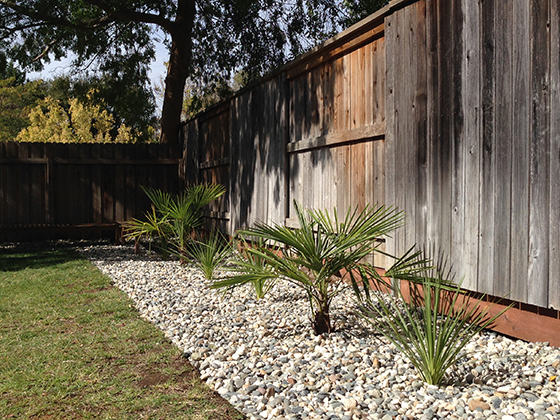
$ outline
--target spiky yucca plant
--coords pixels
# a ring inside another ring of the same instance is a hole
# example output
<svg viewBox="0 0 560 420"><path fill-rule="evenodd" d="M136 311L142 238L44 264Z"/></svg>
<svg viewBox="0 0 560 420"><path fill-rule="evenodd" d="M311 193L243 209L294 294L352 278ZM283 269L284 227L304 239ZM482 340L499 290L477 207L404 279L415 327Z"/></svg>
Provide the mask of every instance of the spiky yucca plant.
<svg viewBox="0 0 560 420"><path fill-rule="evenodd" d="M412 284L409 302L404 300L399 281L393 283L393 294L383 294L375 301L371 300L361 308L365 317L410 360L423 380L428 384L437 385L441 383L448 369L464 356L464 348L474 336L495 322L509 307L493 316L488 315L489 304L482 301L484 297L477 299L472 298L457 285L453 284L443 270L433 268L424 272L420 284Z"/></svg>
<svg viewBox="0 0 560 420"><path fill-rule="evenodd" d="M202 271L207 280L213 280L215 277L216 270L224 265L232 255L233 247L231 243L225 235L215 229L207 236L194 241L185 249L193 264Z"/></svg>

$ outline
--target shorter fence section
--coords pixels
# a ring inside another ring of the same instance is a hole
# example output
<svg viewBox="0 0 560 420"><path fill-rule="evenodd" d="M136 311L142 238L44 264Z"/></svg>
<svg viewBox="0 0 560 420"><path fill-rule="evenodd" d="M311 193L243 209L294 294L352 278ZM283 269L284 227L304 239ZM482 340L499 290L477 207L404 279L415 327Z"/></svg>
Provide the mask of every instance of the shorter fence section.
<svg viewBox="0 0 560 420"><path fill-rule="evenodd" d="M0 226L45 225L49 226L62 225L71 226L120 222L141 216L151 205L142 190L142 186L158 188L166 191L177 192L183 185L180 173L182 159L180 147L170 145L152 144L129 145L117 144L49 144L0 142ZM0 241L9 239L3 237L0 229ZM14 239L11 231L10 240Z"/></svg>

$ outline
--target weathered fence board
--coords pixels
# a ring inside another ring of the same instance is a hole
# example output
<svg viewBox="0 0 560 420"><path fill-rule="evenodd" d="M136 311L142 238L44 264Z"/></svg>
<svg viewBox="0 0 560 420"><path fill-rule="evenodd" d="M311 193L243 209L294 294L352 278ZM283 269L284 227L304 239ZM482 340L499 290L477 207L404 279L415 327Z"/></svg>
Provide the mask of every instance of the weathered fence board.
<svg viewBox="0 0 560 420"><path fill-rule="evenodd" d="M511 179L501 176L500 172L511 173L512 167L512 157L510 141L513 135L512 130L512 100L496 102L495 107L494 138L495 143L494 156L495 156L492 177L495 181L495 195L494 220L495 226L493 247L495 251L493 264L494 270L493 277L500 276L502 281L493 283L492 295L507 296L511 289L510 280L511 255L510 251L511 235ZM513 77L512 53L513 41L513 10L507 7L498 7L495 11L494 26L492 30L495 35L495 47L494 51L495 73L500 76L495 78L495 97L510 98L513 91L512 81Z"/></svg>
<svg viewBox="0 0 560 420"><path fill-rule="evenodd" d="M481 161L481 151L479 141L481 130L481 91L477 89L465 89L462 99L462 106L464 118L464 174L465 182L464 193L465 197L464 202L465 207L464 216L464 234L462 268L463 281L464 287L473 290L477 290L478 272L479 239L480 205L480 185L478 181ZM462 55L470 59L462 61L463 67L462 71L465 86L479 86L481 77L480 64L482 51L480 40L480 17L477 4L469 0L463 0L462 7L465 17L463 49Z"/></svg>
<svg viewBox="0 0 560 420"><path fill-rule="evenodd" d="M560 275L560 258L556 257L560 254L560 137L560 108L556 105L550 105L550 111L550 164L549 171L550 175L549 182L550 205L549 240L549 262L550 260L548 283L548 306L560 309L560 286L558 282L558 275ZM551 46L550 51L550 81L550 104L560 104L560 36L556 36L560 33L560 3L556 0L551 2L551 34L556 35L550 37Z"/></svg>
<svg viewBox="0 0 560 420"><path fill-rule="evenodd" d="M515 24L515 35L513 39L513 64L514 84L515 88L512 95L513 105L513 126L512 130L515 135L511 137L511 149L516 152L512 160L512 194L511 199L513 204L511 218L512 229L511 244L511 287L515 294L512 298L527 302L527 282L529 246L529 183L528 183L530 167L530 140L531 90L531 56L530 43L526 41L531 37L530 30L530 2L522 2L516 1L513 5Z"/></svg>
<svg viewBox="0 0 560 420"><path fill-rule="evenodd" d="M529 221L529 266L528 301L536 305L547 306L549 268L549 242L548 238L549 210L548 190L549 186L549 173L548 175L550 133L549 128L549 113L550 109L548 88L549 80L549 50L550 42L548 28L542 22L548 22L548 0L536 0L531 2L531 20L532 81L531 155Z"/></svg>

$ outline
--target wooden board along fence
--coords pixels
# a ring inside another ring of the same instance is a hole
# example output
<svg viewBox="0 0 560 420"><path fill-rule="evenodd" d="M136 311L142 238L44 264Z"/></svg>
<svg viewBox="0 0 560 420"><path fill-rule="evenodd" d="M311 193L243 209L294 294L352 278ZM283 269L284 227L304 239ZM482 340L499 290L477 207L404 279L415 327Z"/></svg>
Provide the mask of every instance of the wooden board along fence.
<svg viewBox="0 0 560 420"><path fill-rule="evenodd" d="M185 133L186 178L188 183L211 175L227 184L231 193L215 212L230 233L259 221L294 225L293 199L307 207L345 211L350 207L382 204L405 210L408 222L386 242L386 251L398 256L413 245L446 253L466 289L516 301L517 309L544 317L560 337L560 196L560 123L558 101L560 94L560 3L555 0L512 0L505 8L500 0L392 0L389 5L305 55L187 123ZM512 322L502 331L521 336ZM389 260L377 260L376 265L387 267ZM208 161L220 166L219 172ZM211 159L203 149L213 152Z"/></svg>
<svg viewBox="0 0 560 420"><path fill-rule="evenodd" d="M182 182L180 178L180 148L154 144L129 145L117 144L50 144L9 142L0 144L0 226L56 226L74 226L92 224L101 225L114 222L120 222L141 216L151 205L140 187L153 187L177 193ZM11 229L10 235L3 238L0 229L0 240L19 240L18 234Z"/></svg>

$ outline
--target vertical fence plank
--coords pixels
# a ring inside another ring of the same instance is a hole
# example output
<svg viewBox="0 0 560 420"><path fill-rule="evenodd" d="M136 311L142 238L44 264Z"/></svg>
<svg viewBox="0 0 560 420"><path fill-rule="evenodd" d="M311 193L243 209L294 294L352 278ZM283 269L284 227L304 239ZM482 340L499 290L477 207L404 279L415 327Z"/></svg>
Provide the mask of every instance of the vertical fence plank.
<svg viewBox="0 0 560 420"><path fill-rule="evenodd" d="M322 171L323 161L322 163L324 149L315 149L308 152L309 158L309 171L307 179L307 187L305 190L304 194L309 194L309 208L318 209L324 209L323 175Z"/></svg>
<svg viewBox="0 0 560 420"><path fill-rule="evenodd" d="M59 224L64 224L69 218L69 205L75 205L69 193L68 176L68 165L62 164L56 159L67 159L69 155L69 150L66 144L58 143L53 143L51 150L53 175L54 182L52 186L53 198L54 196L53 204L55 212L54 223Z"/></svg>
<svg viewBox="0 0 560 420"><path fill-rule="evenodd" d="M114 216L114 220L119 221L124 221L126 212L125 205L125 193L126 195L125 177L126 165L117 163L120 159L121 161L125 158L124 151L125 144L117 144L113 146L115 150L114 157L117 161L115 167L115 175L114 180L115 184L114 195L114 203L115 209Z"/></svg>
<svg viewBox="0 0 560 420"><path fill-rule="evenodd" d="M372 108L373 118L372 123L381 123L385 121L386 115L386 59L385 38L380 38L374 42L372 47L373 49L372 58L373 62L372 87L372 100L373 110Z"/></svg>
<svg viewBox="0 0 560 420"><path fill-rule="evenodd" d="M512 161L512 195L511 224L513 228L511 234L511 269L510 294L511 298L527 303L528 289L527 283L528 269L529 241L529 187L531 146L530 142L531 134L531 108L531 25L530 2L516 1L513 6L513 17L515 24L513 43L513 84L515 88L513 92L513 117L511 148L514 154Z"/></svg>
<svg viewBox="0 0 560 420"><path fill-rule="evenodd" d="M0 165L0 224L7 224L7 203L8 199L7 192L7 173L8 165ZM7 146L7 142L0 142L0 159L7 158L6 148Z"/></svg>
<svg viewBox="0 0 560 420"><path fill-rule="evenodd" d="M496 82L495 89L496 95L495 116L495 163L493 176L495 180L494 235L493 287L492 294L499 296L507 296L511 291L510 281L511 233L511 209L513 204L511 200L512 150L511 145L513 118L513 50L513 9L509 7L497 7L495 18L495 66Z"/></svg>
<svg viewBox="0 0 560 420"><path fill-rule="evenodd" d="M230 167L229 182L230 198L229 202L230 216L230 234L242 227L240 224L240 201L241 197L240 182L240 175L243 163L242 163L240 155L240 117L241 112L239 108L240 97L235 97L230 102Z"/></svg>
<svg viewBox="0 0 560 420"><path fill-rule="evenodd" d="M294 142L298 140L297 134L296 130L298 125L298 122L296 118L297 98L297 90L296 86L297 82L297 79L290 79L287 81L289 93L288 125L289 133L289 142Z"/></svg>
<svg viewBox="0 0 560 420"><path fill-rule="evenodd" d="M398 120L395 111L396 63L395 64L397 26L396 15L393 14L385 18L386 81L385 89L386 105L386 126L385 145L384 149L385 155L385 204L389 206L396 206L395 175L396 177L395 148L395 130ZM396 242L393 235L386 240L385 250L390 254L394 254L396 250Z"/></svg>
<svg viewBox="0 0 560 420"><path fill-rule="evenodd" d="M324 66L320 66L309 73L312 79L311 88L312 89L309 93L310 100L308 104L307 115L309 119L311 127L310 130L310 137L314 138L319 136L324 132L324 94L323 90L324 86L324 76L325 78Z"/></svg>
<svg viewBox="0 0 560 420"><path fill-rule="evenodd" d="M314 189L313 184L314 179L313 176L315 165L317 161L316 154L317 156L317 150L311 150L303 153L304 156L303 161L303 169L304 167L302 184L303 184L302 192L302 196L303 206L310 209L314 208L314 198L320 193Z"/></svg>
<svg viewBox="0 0 560 420"><path fill-rule="evenodd" d="M135 212L136 204L136 194L135 192L136 188L135 165L130 164L125 166L124 171L125 181L125 199L124 197L125 205L125 220L130 220L137 216ZM128 159L134 159L134 149L136 145L126 145L126 155Z"/></svg>
<svg viewBox="0 0 560 420"><path fill-rule="evenodd" d="M560 0L551 0L550 53L551 61L550 78L551 82L550 97L550 162L549 173L550 186L549 190L550 198L549 247L550 257L548 293L548 306L560 310L560 259L556 257L560 251L560 108L554 104L560 104Z"/></svg>
<svg viewBox="0 0 560 420"><path fill-rule="evenodd" d="M20 183L19 187L20 191L19 195L20 197L20 203L18 211L20 223L24 223L30 220L31 208L30 210L31 184L30 173L32 165L30 164L25 164L21 165L18 165L17 169L20 173ZM18 143L18 150L19 158L25 159L30 157L30 143Z"/></svg>
<svg viewBox="0 0 560 420"><path fill-rule="evenodd" d="M325 63L324 69L323 82L323 121L322 134L330 133L333 131L334 117L335 85L335 75L334 62Z"/></svg>
<svg viewBox="0 0 560 420"><path fill-rule="evenodd" d="M74 200L79 203L84 203L84 190L80 188L76 181L80 179L81 175L82 165L74 164L68 164L60 165L60 169L65 172L66 179L73 181L67 182L66 190L66 194L68 194L67 201L67 215L65 219L65 223L74 224L78 224L84 220L80 220L81 206L71 204L71 200ZM66 158L74 160L79 158L79 144L73 143L75 144L68 144L66 148L67 152Z"/></svg>
<svg viewBox="0 0 560 420"><path fill-rule="evenodd" d="M481 19L482 69L482 135L480 208L479 213L480 217L479 260L478 291L486 293L492 293L492 278L494 271L493 265L494 261L494 231L495 223L494 219L495 193L493 176L496 172L495 168L494 117L495 79L496 81L494 50L495 52L494 26L495 18L494 1L482 2Z"/></svg>
<svg viewBox="0 0 560 420"><path fill-rule="evenodd" d="M428 70L427 77L427 129L428 133L426 146L428 155L427 160L427 197L430 204L426 219L426 242L424 246L429 249L439 246L438 242L440 211L440 200L441 190L439 186L439 175L437 168L439 164L440 136L440 106L439 61L438 52L439 44L438 11L437 2L429 1L426 8L426 33L427 55L427 66Z"/></svg>
<svg viewBox="0 0 560 420"><path fill-rule="evenodd" d="M150 202L142 187L149 189L148 176L145 164L135 164L134 167L136 183L135 188L135 193L136 197L135 204L135 217L140 217L145 211L150 209ZM144 160L148 158L147 145L143 144L136 148L135 151L136 158L140 160Z"/></svg>
<svg viewBox="0 0 560 420"><path fill-rule="evenodd" d="M285 185L286 151L285 147L284 116L285 113L284 106L285 97L284 92L284 78L280 76L268 82L268 92L267 94L270 98L267 106L267 116L268 120L267 127L270 147L270 151L267 157L267 168L266 172L268 177L266 198L269 203L269 213L267 219L271 222L283 224L286 218Z"/></svg>
<svg viewBox="0 0 560 420"><path fill-rule="evenodd" d="M102 186L102 169L100 165L92 165L92 196L93 218L93 222L101 222L103 219L103 209ZM91 155L92 159L101 159L101 144L93 144L92 147L92 153Z"/></svg>
<svg viewBox="0 0 560 420"><path fill-rule="evenodd" d="M289 208L289 218L295 218L296 216L294 205L294 201L300 204L303 204L303 174L304 168L303 153L293 153L289 155L290 162L289 185L289 195L290 199Z"/></svg>
<svg viewBox="0 0 560 420"><path fill-rule="evenodd" d="M463 86L463 62L464 22L462 4L461 0L453 0L452 5L450 25L453 36L451 47L451 63L450 70L452 75L450 85L452 89L449 96L449 134L452 140L450 147L452 160L450 165L451 177L451 211L450 228L451 246L448 252L451 256L451 261L454 266L455 272L461 280L464 276L463 256L465 249L464 239L465 235L465 186L466 180L465 176L464 119L464 113L462 97L467 86Z"/></svg>
<svg viewBox="0 0 560 420"><path fill-rule="evenodd" d="M45 149L44 155L47 160L46 171L45 176L46 180L45 197L45 207L47 212L46 217L46 223L54 223L56 219L56 211L55 200L56 196L55 191L55 180L56 182L53 154L54 156L54 144L44 144L44 151Z"/></svg>
<svg viewBox="0 0 560 420"><path fill-rule="evenodd" d="M343 92L344 86L344 67L342 58L339 58L334 61L332 66L333 84L333 109L332 132L343 130L344 110Z"/></svg>
<svg viewBox="0 0 560 420"><path fill-rule="evenodd" d="M373 188L374 192L372 201L374 205L379 206L386 204L386 192L385 188L386 176L385 166L386 166L385 148L386 140L382 140L373 142L373 149L374 173ZM375 257L374 262L377 267L385 268L385 269L389 268L388 262L385 256L379 253ZM379 247L379 251L386 251L386 245L382 243Z"/></svg>
<svg viewBox="0 0 560 420"><path fill-rule="evenodd" d="M293 123L290 126L293 131L293 135L289 141L297 141L303 139L305 135L304 130L304 123L303 118L305 115L305 92L307 87L306 84L307 80L304 75L296 78L291 82L293 101L291 111Z"/></svg>
<svg viewBox="0 0 560 420"><path fill-rule="evenodd" d="M375 183L374 182L375 174L377 170L374 152L375 142L373 141L366 141L364 144L364 205L370 207L374 206ZM375 264L375 257L373 254L368 256L367 261L368 263ZM370 102L367 99L366 102Z"/></svg>
<svg viewBox="0 0 560 420"><path fill-rule="evenodd" d="M375 116L374 107L374 103L377 102L376 93L376 83L377 79L376 68L376 64L374 61L374 43L369 43L362 48L361 60L362 60L363 86L363 125L368 126L373 125Z"/></svg>
<svg viewBox="0 0 560 420"><path fill-rule="evenodd" d="M360 211L364 209L365 205L365 167L366 163L365 156L366 151L364 142L360 142L350 146L350 182L349 186L351 205L354 210L357 207Z"/></svg>
<svg viewBox="0 0 560 420"><path fill-rule="evenodd" d="M465 88L463 96L464 128L464 148L463 157L465 161L465 183L464 244L462 269L463 285L466 289L477 290L478 274L477 266L479 251L478 247L480 188L480 148L481 128L480 124L481 102L480 94L481 90L480 69L481 61L480 38L480 3L469 0L463 0L463 7L465 18L465 25L463 47L463 77Z"/></svg>
<svg viewBox="0 0 560 420"><path fill-rule="evenodd" d="M341 76L341 98L342 104L341 111L339 114L339 131L350 130L352 122L352 93L351 89L352 71L351 55L349 54L343 56L341 60L343 70Z"/></svg>
<svg viewBox="0 0 560 420"><path fill-rule="evenodd" d="M397 112L401 114L400 134L397 138L397 154L402 165L397 186L401 196L401 209L406 212L406 223L401 229L398 256L413 246L417 240L415 236L416 228L416 217L418 210L416 203L418 184L417 169L418 141L414 127L416 115L415 96L418 76L415 65L408 66L408 63L413 63L418 60L416 42L416 8L417 2L401 12L402 20L400 42L400 60L405 69L405 82L401 90L401 95L396 96Z"/></svg>
<svg viewBox="0 0 560 420"><path fill-rule="evenodd" d="M115 168L113 164L101 164L102 188L102 219L105 223L114 220L114 204ZM112 160L114 156L113 152L114 152L112 145L103 144L101 150L101 156L103 159Z"/></svg>
<svg viewBox="0 0 560 420"><path fill-rule="evenodd" d="M415 193L415 228L407 246L411 246L415 243L422 247L426 247L427 241L427 229L428 195L427 187L428 173L427 108L427 75L426 4L424 0L416 4L415 29L415 36L413 40L415 47L414 61L415 65L416 81L414 86L413 107L413 136L416 146L416 151L414 159L416 184Z"/></svg>
<svg viewBox="0 0 560 420"><path fill-rule="evenodd" d="M79 215L79 223L85 223L93 221L93 209L92 205L93 201L92 186L92 165L79 165L79 178L76 179L77 188L80 194L80 199L83 204L80 209ZM77 159L91 159L92 144L81 144L78 149Z"/></svg>
<svg viewBox="0 0 560 420"><path fill-rule="evenodd" d="M454 65L454 46L455 40L453 22L453 12L454 2L450 1L438 2L438 19L446 25L440 25L438 36L439 49L438 54L439 70L438 74L439 84L439 112L438 160L432 163L436 166L440 196L439 201L438 240L435 246L437 251L441 251L448 255L453 255L451 226L453 210L453 182L455 158L455 143L457 139L454 138L454 81L453 77Z"/></svg>
<svg viewBox="0 0 560 420"><path fill-rule="evenodd" d="M351 150L350 146L342 146L337 148L338 153L337 158L336 175L338 196L337 203L337 207L342 214L346 213L352 205L350 192L352 187L351 182Z"/></svg>
<svg viewBox="0 0 560 420"><path fill-rule="evenodd" d="M20 198L20 172L18 164L7 164L6 183L6 196L7 200L6 213L6 224L14 224L23 223L19 217L20 212L19 211L21 199ZM6 158L15 158L19 157L19 153L18 144L14 143L7 143Z"/></svg>
<svg viewBox="0 0 560 420"><path fill-rule="evenodd" d="M30 166L30 203L31 211L29 221L29 223L35 224L46 223L45 216L45 202L44 198L45 182L45 164L34 164ZM39 159L43 157L42 154L43 144L39 143L32 143L30 146L30 157L32 158Z"/></svg>
<svg viewBox="0 0 560 420"><path fill-rule="evenodd" d="M548 91L549 77L549 52L548 48L550 43L548 25L542 25L549 20L548 0L533 0L531 4L532 76L532 113L531 136L531 157L529 217L529 262L528 303L546 307L548 302L549 235L549 199L548 195L549 171L549 97Z"/></svg>

